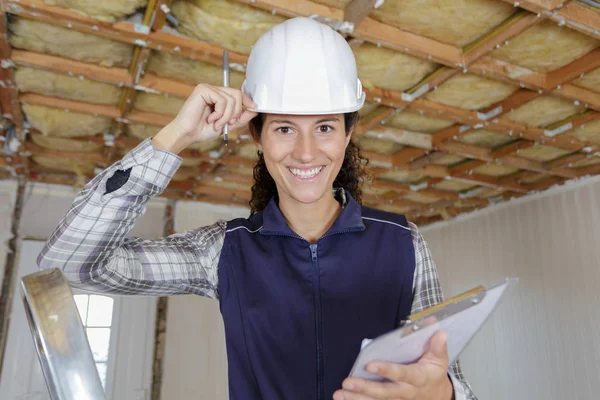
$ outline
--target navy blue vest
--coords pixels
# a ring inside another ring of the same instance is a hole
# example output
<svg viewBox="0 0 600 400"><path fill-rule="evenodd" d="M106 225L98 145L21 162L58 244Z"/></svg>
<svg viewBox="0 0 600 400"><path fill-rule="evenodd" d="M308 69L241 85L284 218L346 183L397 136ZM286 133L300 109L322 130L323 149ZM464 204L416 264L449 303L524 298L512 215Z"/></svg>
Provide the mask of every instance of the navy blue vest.
<svg viewBox="0 0 600 400"><path fill-rule="evenodd" d="M406 219L402 216L360 206L347 194L347 203L328 232L312 245L293 232L289 227L275 202L271 201L265 209L248 219L239 219L229 222L219 263L219 283L220 307L224 321L228 359L230 398L238 400L270 399L330 399L350 371L364 338L374 338L397 327L398 322L409 315L412 302L412 289L415 260L411 234Z"/></svg>

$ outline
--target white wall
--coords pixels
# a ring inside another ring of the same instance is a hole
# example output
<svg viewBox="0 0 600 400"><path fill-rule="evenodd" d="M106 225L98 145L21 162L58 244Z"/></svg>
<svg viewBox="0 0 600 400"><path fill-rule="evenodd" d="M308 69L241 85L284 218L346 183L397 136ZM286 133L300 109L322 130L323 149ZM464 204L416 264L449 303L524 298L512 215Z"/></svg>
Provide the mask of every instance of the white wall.
<svg viewBox="0 0 600 400"><path fill-rule="evenodd" d="M600 311L600 178L596 177L545 193L500 205L448 223L439 224L423 230L437 264L446 294L454 295L479 284L490 285L510 276L520 277L518 288L511 292L461 358L467 376L480 399L495 400L598 399L600 390Z"/></svg>
<svg viewBox="0 0 600 400"><path fill-rule="evenodd" d="M140 400L149 398L152 375L156 305L156 298L148 297L119 297L115 302L115 313L113 317L113 326L116 332L111 339L112 352L116 354L115 368L107 379L107 400ZM33 183L26 186L19 236L23 238L32 238L45 240L52 232L69 208L76 193L71 187ZM153 199L149 204L146 212L138 221L130 234L148 238L163 237L166 199ZM14 346L24 337L23 347L33 349L33 341L26 338L31 336L23 315L19 318L23 311L18 290L16 290L12 312L14 321L11 320L7 346ZM9 237L12 217L12 206L16 192L15 182L0 182L0 238ZM24 268L28 273L37 270L36 265L32 266L37 255L27 251L21 258L28 259ZM14 355L4 361L4 367L17 364ZM4 247L0 246L1 266L5 261ZM13 390L29 390L29 385L25 383ZM22 379L29 380L28 375L18 373L16 380ZM0 379L4 384L8 378L7 371Z"/></svg>
<svg viewBox="0 0 600 400"><path fill-rule="evenodd" d="M164 364L161 399L193 400L198 399L228 399L227 374L227 365L223 324L217 301L206 299L193 295L169 297L168 306ZM175 211L175 231L180 232L211 224L220 219L229 220L238 217L248 217L249 209L194 202L178 202Z"/></svg>

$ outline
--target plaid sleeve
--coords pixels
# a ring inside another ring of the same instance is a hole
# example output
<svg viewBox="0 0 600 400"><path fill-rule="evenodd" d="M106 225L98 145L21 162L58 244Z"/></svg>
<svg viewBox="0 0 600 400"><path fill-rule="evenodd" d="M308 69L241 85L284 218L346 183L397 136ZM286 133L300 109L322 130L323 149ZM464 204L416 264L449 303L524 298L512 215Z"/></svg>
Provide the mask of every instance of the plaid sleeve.
<svg viewBox="0 0 600 400"><path fill-rule="evenodd" d="M225 234L226 224L222 221L210 226L156 240L126 237L136 221L145 211L147 203L152 197L162 193L181 163L181 158L171 153L154 149L149 138L130 152L121 160L98 175L80 191L70 209L48 240L38 258L38 264L41 269L60 268L74 287L106 293L120 294L167 295L190 293L217 298L217 266ZM129 178L120 188L106 194L106 182L116 171L131 169Z"/></svg>
<svg viewBox="0 0 600 400"><path fill-rule="evenodd" d="M415 224L409 223L412 235L416 261L413 290L413 301L411 311L411 315L433 306L444 301L443 295L439 281L437 269L427 244ZM453 384L455 392L455 400L478 400L464 376L458 359L449 369L449 374Z"/></svg>

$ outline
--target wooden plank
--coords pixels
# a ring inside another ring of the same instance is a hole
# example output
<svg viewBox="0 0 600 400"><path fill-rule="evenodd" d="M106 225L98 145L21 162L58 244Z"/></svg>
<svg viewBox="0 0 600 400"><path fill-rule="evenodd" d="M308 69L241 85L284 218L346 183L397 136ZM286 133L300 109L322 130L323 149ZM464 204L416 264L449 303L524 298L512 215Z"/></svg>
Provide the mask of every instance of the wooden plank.
<svg viewBox="0 0 600 400"><path fill-rule="evenodd" d="M120 114L117 107L99 104L95 104L76 101L47 96L33 93L24 93L19 96L19 101L22 103L39 105L67 110L80 113L103 116L111 118L118 118Z"/></svg>
<svg viewBox="0 0 600 400"><path fill-rule="evenodd" d="M571 1L563 7L551 13L547 12L548 17L560 23L563 23L570 28L590 36L600 39L600 13L591 11L578 1Z"/></svg>
<svg viewBox="0 0 600 400"><path fill-rule="evenodd" d="M409 95L413 98L420 97L429 92L436 89L440 85L460 72L457 69L451 68L445 66L441 66L435 70L435 71L428 75L417 84L408 90L404 91L405 94Z"/></svg>
<svg viewBox="0 0 600 400"><path fill-rule="evenodd" d="M63 159L70 159L83 161L87 161L97 163L101 163L105 160L101 153L84 152L77 152L63 151L45 148L28 141L24 143L23 148L24 151L30 152L33 154L39 154L62 158Z"/></svg>
<svg viewBox="0 0 600 400"><path fill-rule="evenodd" d="M296 17L301 16L308 17L313 15L317 15L334 20L342 21L344 18L344 11L333 7L329 7L324 5L305 0L235 0L243 3L275 13L290 17Z"/></svg>
<svg viewBox="0 0 600 400"><path fill-rule="evenodd" d="M499 46L513 37L525 31L543 20L540 16L521 10L510 17L500 25L485 35L480 39L469 45L463 49L463 64L467 66L471 65L476 60L492 51L495 47Z"/></svg>
<svg viewBox="0 0 600 400"><path fill-rule="evenodd" d="M14 69L10 67L2 69L0 79L3 84L0 88L2 109L2 113L7 117L11 119L15 125L17 139L24 140L23 122L24 118L18 99L18 92L14 77ZM12 53L11 47L8 41L8 33L6 24L7 16L3 12L0 16L0 54L3 59L9 59Z"/></svg>
<svg viewBox="0 0 600 400"><path fill-rule="evenodd" d="M408 163L419 157L420 157L427 153L427 150L423 149L415 148L406 148L392 155L392 164L396 165Z"/></svg>
<svg viewBox="0 0 600 400"><path fill-rule="evenodd" d="M493 159L497 159L505 157L505 156L523 149L525 149L533 146L534 142L523 140L517 140L516 142L510 143L492 151L491 156Z"/></svg>
<svg viewBox="0 0 600 400"><path fill-rule="evenodd" d="M176 80L158 77L152 74L146 73L140 80L137 86L138 90L147 90L151 92L155 92L166 93L180 97L187 98L193 91L196 86L192 84L182 82Z"/></svg>
<svg viewBox="0 0 600 400"><path fill-rule="evenodd" d="M494 104L480 111L480 113L486 116L492 116L486 119L497 118L502 115L512 111L517 108L533 100L541 95L538 91L534 91L526 89L520 89L505 99Z"/></svg>
<svg viewBox="0 0 600 400"><path fill-rule="evenodd" d="M588 166L577 168L575 169L577 176L580 177L591 175L599 175L600 173L600 164L593 164Z"/></svg>
<svg viewBox="0 0 600 400"><path fill-rule="evenodd" d="M450 169L450 172L451 176L455 176L457 177L464 176L465 174L478 167L487 164L486 162L479 160L470 160Z"/></svg>
<svg viewBox="0 0 600 400"><path fill-rule="evenodd" d="M163 114L150 113L137 110L133 110L128 114L127 118L129 121L134 122L153 125L161 127L164 127L174 119L174 116Z"/></svg>
<svg viewBox="0 0 600 400"><path fill-rule="evenodd" d="M600 93L595 92L581 87L576 86L572 84L563 84L558 88L552 92L552 93L564 98L577 101L579 103L584 106L595 110L600 112Z"/></svg>
<svg viewBox="0 0 600 400"><path fill-rule="evenodd" d="M536 72L524 67L519 66L487 56L483 56L467 68L469 72L475 73L483 76L495 78L506 81L519 84L523 87L535 90L546 89L545 74Z"/></svg>
<svg viewBox="0 0 600 400"><path fill-rule="evenodd" d="M432 143L433 147L438 147L442 143L451 140L456 139L461 133L462 125L453 125L449 127L437 132L433 134Z"/></svg>
<svg viewBox="0 0 600 400"><path fill-rule="evenodd" d="M462 49L428 38L376 21L370 18L366 18L360 25L355 28L353 35L358 38L382 45L401 52L416 56L421 58L430 59L448 66L453 67L462 62Z"/></svg>
<svg viewBox="0 0 600 400"><path fill-rule="evenodd" d="M563 167L571 167L571 165L588 157L583 153L574 153L548 162L546 162L543 164L546 169L555 169Z"/></svg>
<svg viewBox="0 0 600 400"><path fill-rule="evenodd" d="M344 21L351 22L356 26L360 24L369 14L372 11L377 0L351 0L346 6L344 10Z"/></svg>
<svg viewBox="0 0 600 400"><path fill-rule="evenodd" d="M597 48L567 65L553 71L548 72L546 75L546 81L547 87L551 87L554 88L565 83L570 82L584 74L592 71L600 67L600 48Z"/></svg>
<svg viewBox="0 0 600 400"><path fill-rule="evenodd" d="M79 76L117 85L132 86L132 79L129 73L124 68L108 67L103 67L98 65L72 60L50 55L28 51L13 49L10 59L16 64L35 68L39 68L55 72L71 75Z"/></svg>
<svg viewBox="0 0 600 400"><path fill-rule="evenodd" d="M171 0L157 0L152 20L151 30L156 31L160 30L163 26L166 20L166 14L164 9L168 9L169 4Z"/></svg>
<svg viewBox="0 0 600 400"><path fill-rule="evenodd" d="M390 107L386 107L382 106L377 108L370 113L365 117L360 120L356 130L355 131L355 136L360 136L377 126L383 121L395 113L395 109Z"/></svg>

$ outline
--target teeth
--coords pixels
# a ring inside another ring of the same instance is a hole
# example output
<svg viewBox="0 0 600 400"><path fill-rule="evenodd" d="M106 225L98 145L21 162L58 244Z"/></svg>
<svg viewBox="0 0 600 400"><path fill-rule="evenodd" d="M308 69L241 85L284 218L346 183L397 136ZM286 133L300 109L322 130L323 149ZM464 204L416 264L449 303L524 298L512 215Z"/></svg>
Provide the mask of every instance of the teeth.
<svg viewBox="0 0 600 400"><path fill-rule="evenodd" d="M305 179L314 177L315 176L321 171L323 167L318 167L308 170L303 170L291 168L289 170L295 175L301 178L305 178Z"/></svg>

